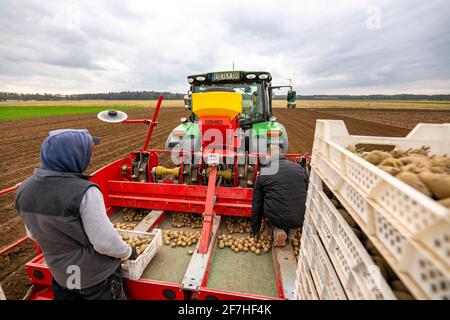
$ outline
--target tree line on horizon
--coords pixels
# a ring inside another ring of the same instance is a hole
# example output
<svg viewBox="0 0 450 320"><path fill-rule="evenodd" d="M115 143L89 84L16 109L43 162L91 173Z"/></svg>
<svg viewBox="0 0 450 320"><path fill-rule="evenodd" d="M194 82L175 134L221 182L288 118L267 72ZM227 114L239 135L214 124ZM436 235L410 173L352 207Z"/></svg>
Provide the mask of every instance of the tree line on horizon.
<svg viewBox="0 0 450 320"><path fill-rule="evenodd" d="M94 93L64 95L58 94L50 94L46 93L42 94L37 93L31 94L4 92L0 92L0 101L6 101L10 100L17 101L28 101L32 100L39 101L66 101L89 100L156 100L162 94L166 100L182 100L185 94L179 93L148 91L124 91L122 92ZM442 101L450 101L450 94L427 95L409 94L386 95L378 94L376 95L297 95L297 99L302 100L406 100L415 101L419 100ZM286 95L275 95L274 99L279 100L286 99Z"/></svg>

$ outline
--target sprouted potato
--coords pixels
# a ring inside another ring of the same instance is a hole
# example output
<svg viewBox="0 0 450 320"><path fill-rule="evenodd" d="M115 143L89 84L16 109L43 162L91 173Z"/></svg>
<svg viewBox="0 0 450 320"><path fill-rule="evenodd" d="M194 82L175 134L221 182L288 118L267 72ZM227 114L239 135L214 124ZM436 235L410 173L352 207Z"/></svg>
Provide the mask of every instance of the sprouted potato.
<svg viewBox="0 0 450 320"><path fill-rule="evenodd" d="M172 227L179 228L185 227L196 228L201 228L203 224L203 219L201 215L198 215L190 213L174 213L171 219L171 223Z"/></svg>
<svg viewBox="0 0 450 320"><path fill-rule="evenodd" d="M123 235L122 238L130 247L135 247L137 252L138 256L142 254L147 248L151 241L148 237L140 236L135 237L126 235Z"/></svg>
<svg viewBox="0 0 450 320"><path fill-rule="evenodd" d="M165 232L164 230L163 240L164 244L173 248L178 247L184 247L188 246L189 247L197 243L199 239L200 235L200 232L177 231L175 230L166 230Z"/></svg>
<svg viewBox="0 0 450 320"><path fill-rule="evenodd" d="M446 155L443 156L429 155L430 147L424 146L420 148L416 149L403 150L395 149L389 152L376 150L368 152L364 152L364 150L355 148L351 145L348 149L367 161L377 166L382 170L388 173L422 193L436 200L442 205L450 208L450 157Z"/></svg>

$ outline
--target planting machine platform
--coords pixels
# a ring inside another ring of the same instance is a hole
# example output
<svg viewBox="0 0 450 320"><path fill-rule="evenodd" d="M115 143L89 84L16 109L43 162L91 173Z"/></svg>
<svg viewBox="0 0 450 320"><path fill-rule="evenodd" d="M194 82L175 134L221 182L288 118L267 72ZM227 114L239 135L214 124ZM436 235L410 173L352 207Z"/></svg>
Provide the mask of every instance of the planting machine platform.
<svg viewBox="0 0 450 320"><path fill-rule="evenodd" d="M141 219L132 226L133 231L166 233L170 230L190 230L198 233L198 241L190 246L192 252L188 253L187 247L173 247L164 243L159 245L151 260L137 279L123 278L128 299L294 299L297 260L291 244L284 248L271 248L260 255L219 248L218 236L227 234L227 219L251 218L252 191L260 166L264 163L268 146L277 144L288 159L307 167L309 154L287 154L288 146L287 132L272 114L272 94L271 75L266 72L248 72L234 71L202 74L188 77L191 87L190 94L185 97L186 107L190 113L189 118L181 118L181 124L168 136L165 150L156 150L148 148L162 102L162 96L158 101L152 119L131 120L121 111L109 110L98 114L99 120L121 123L117 125L140 124L148 125L149 129L143 147L93 173L90 180L98 184L103 194L108 215L113 224L126 222L125 215L131 210L141 213ZM27 264L27 271L33 285L25 299L52 299L51 274L43 256L36 244L37 256ZM198 230L192 230L188 227L173 228L173 218L180 213L192 214L202 218ZM30 239L26 237L1 250L1 254ZM248 229L239 232L239 237L249 236ZM2 191L0 195L16 190L16 186Z"/></svg>

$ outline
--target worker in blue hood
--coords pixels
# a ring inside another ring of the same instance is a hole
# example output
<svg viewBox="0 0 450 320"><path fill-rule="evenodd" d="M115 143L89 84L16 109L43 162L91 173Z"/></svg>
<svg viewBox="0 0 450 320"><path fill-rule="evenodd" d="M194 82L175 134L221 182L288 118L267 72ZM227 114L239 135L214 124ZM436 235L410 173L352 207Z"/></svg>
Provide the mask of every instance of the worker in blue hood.
<svg viewBox="0 0 450 320"><path fill-rule="evenodd" d="M51 131L41 146L41 167L22 183L17 192L16 205L18 211L24 221L27 233L40 247L51 272L53 293L56 300L74 300L125 299L120 271L121 260L136 259L136 250L125 243L114 229L107 216L103 196L98 186L82 174L91 161L94 145L99 143L99 139L91 136L87 130L64 129Z"/></svg>
<svg viewBox="0 0 450 320"><path fill-rule="evenodd" d="M94 144L99 144L100 139L96 137L92 137L86 129L77 130L69 129L51 131L48 136L44 141L41 147L41 151L40 155L41 161L41 169L63 172L69 172L81 174L87 167L91 160Z"/></svg>

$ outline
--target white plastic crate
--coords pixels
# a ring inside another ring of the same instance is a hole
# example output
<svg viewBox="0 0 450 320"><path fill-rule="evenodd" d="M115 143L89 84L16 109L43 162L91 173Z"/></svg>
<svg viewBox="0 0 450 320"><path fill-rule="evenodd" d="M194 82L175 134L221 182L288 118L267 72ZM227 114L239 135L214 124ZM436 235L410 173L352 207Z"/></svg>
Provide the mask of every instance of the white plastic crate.
<svg viewBox="0 0 450 320"><path fill-rule="evenodd" d="M6 297L2 288L0 284L0 300L6 300Z"/></svg>
<svg viewBox="0 0 450 320"><path fill-rule="evenodd" d="M365 144L392 145L403 149L418 148L424 145L430 146L430 154L439 155L450 154L450 124L435 125L431 124L418 124L406 138L378 137L349 135L343 121L337 120L317 120L316 127L316 138L321 141L313 151L316 155L312 162L313 167L317 168L326 179L333 189L340 189L343 196L354 206L361 217L366 223L370 224L370 205L366 199L373 201L379 208L383 215L389 216L399 222L402 228L409 233L408 236L423 242L433 254L438 256L446 267L446 273L450 277L450 210L430 198L347 150L348 145ZM339 188L340 178L346 182L345 188Z"/></svg>
<svg viewBox="0 0 450 320"><path fill-rule="evenodd" d="M301 254L299 257L296 282L295 285L296 289L295 296L297 300L317 300L319 299L311 276L309 268L308 263L305 256Z"/></svg>
<svg viewBox="0 0 450 320"><path fill-rule="evenodd" d="M134 239L137 238L148 238L152 239L150 243L141 255L140 254L136 260L128 260L122 263L123 276L128 278L132 280L138 280L141 276L145 269L156 253L158 249L162 246L162 235L160 229L154 229L150 232L132 231L116 229L117 232L122 236L126 235L127 236Z"/></svg>
<svg viewBox="0 0 450 320"><path fill-rule="evenodd" d="M302 239L302 249L305 254L306 260L312 275L312 279L320 300L346 300L347 298L342 288L341 284L325 251L321 244L317 234L305 235L305 239Z"/></svg>
<svg viewBox="0 0 450 320"><path fill-rule="evenodd" d="M327 255L319 239L316 227L313 221L313 217L308 211L305 215L304 230L302 237L301 256L306 257L306 263L310 270L315 288L320 299L327 300L347 299L339 280Z"/></svg>
<svg viewBox="0 0 450 320"><path fill-rule="evenodd" d="M306 257L308 264L308 266L310 266L309 261L310 263L313 259L314 255L312 251L311 250L310 246L307 245L307 242L312 236L317 234L317 231L312 220L311 212L306 210L305 215L304 222L302 230L303 230L302 234L300 250L300 254Z"/></svg>
<svg viewBox="0 0 450 320"><path fill-rule="evenodd" d="M321 214L319 220L315 222L319 234L331 259L334 263L335 268L339 274L345 290L351 299L366 299L387 300L395 299L393 292L381 275L378 268L373 262L366 249L354 233L352 229L325 194L324 192L318 192L321 199Z"/></svg>
<svg viewBox="0 0 450 320"><path fill-rule="evenodd" d="M405 232L400 223L374 206L369 205L369 201L367 201L371 213L370 220L375 220L368 225L365 225L365 229L368 234L379 240L383 247L382 252L389 251L390 259L390 265L397 273L401 272L407 274L427 299L450 299L450 279L446 272L446 267L430 251L428 247L423 246ZM338 268L342 267L345 277L349 276L350 267L347 263L347 256L336 243L333 247L328 246L327 242L330 237L329 225L325 225L327 214L326 206L314 203L313 208L320 206L322 207L320 218L315 219L316 223L317 231L330 250L334 253L333 258L340 262ZM335 194L341 198L341 202L347 209L350 213L358 215L354 218L361 218L354 206L336 189ZM444 224L436 227L436 234L446 234L446 225ZM345 188L345 181L340 185ZM354 285L355 290L358 285Z"/></svg>
<svg viewBox="0 0 450 320"><path fill-rule="evenodd" d="M385 250L379 250L382 252L388 251L390 254L391 266L397 273L402 272L407 274L418 288L430 299L450 299L450 279L445 274L441 267L428 258L429 250L413 240L402 235L398 228L388 220L378 211L374 210L375 216L375 224L374 222L375 233L373 237L379 240ZM328 251L338 273L344 283L357 281L358 282L345 286L346 292L355 299L361 299L366 296L364 287L360 289L358 283L364 283L364 281L358 281L359 277L352 277L353 271L351 261L353 256L348 254L349 250L353 254L360 252L364 252L359 250L355 251L351 249L350 243L365 250L350 228L342 227L347 224L328 199L317 205L322 208L319 215L319 219L315 220L315 224L318 232ZM327 223L329 222L328 215L333 212L341 221L340 233L336 233L335 229ZM373 288L375 295L369 299L381 298L391 289L385 289L382 281L380 289ZM374 268L370 267L366 270L372 270L367 276L365 272L361 274L368 279L369 283L373 283L370 279L377 276ZM354 241L344 241L345 229L355 236ZM338 244L347 244L350 248L345 252L345 247ZM349 287L356 291L352 294L347 292ZM373 263L366 263L365 266L371 266ZM322 191L322 195L325 199L327 197ZM363 259L367 262L370 260Z"/></svg>

